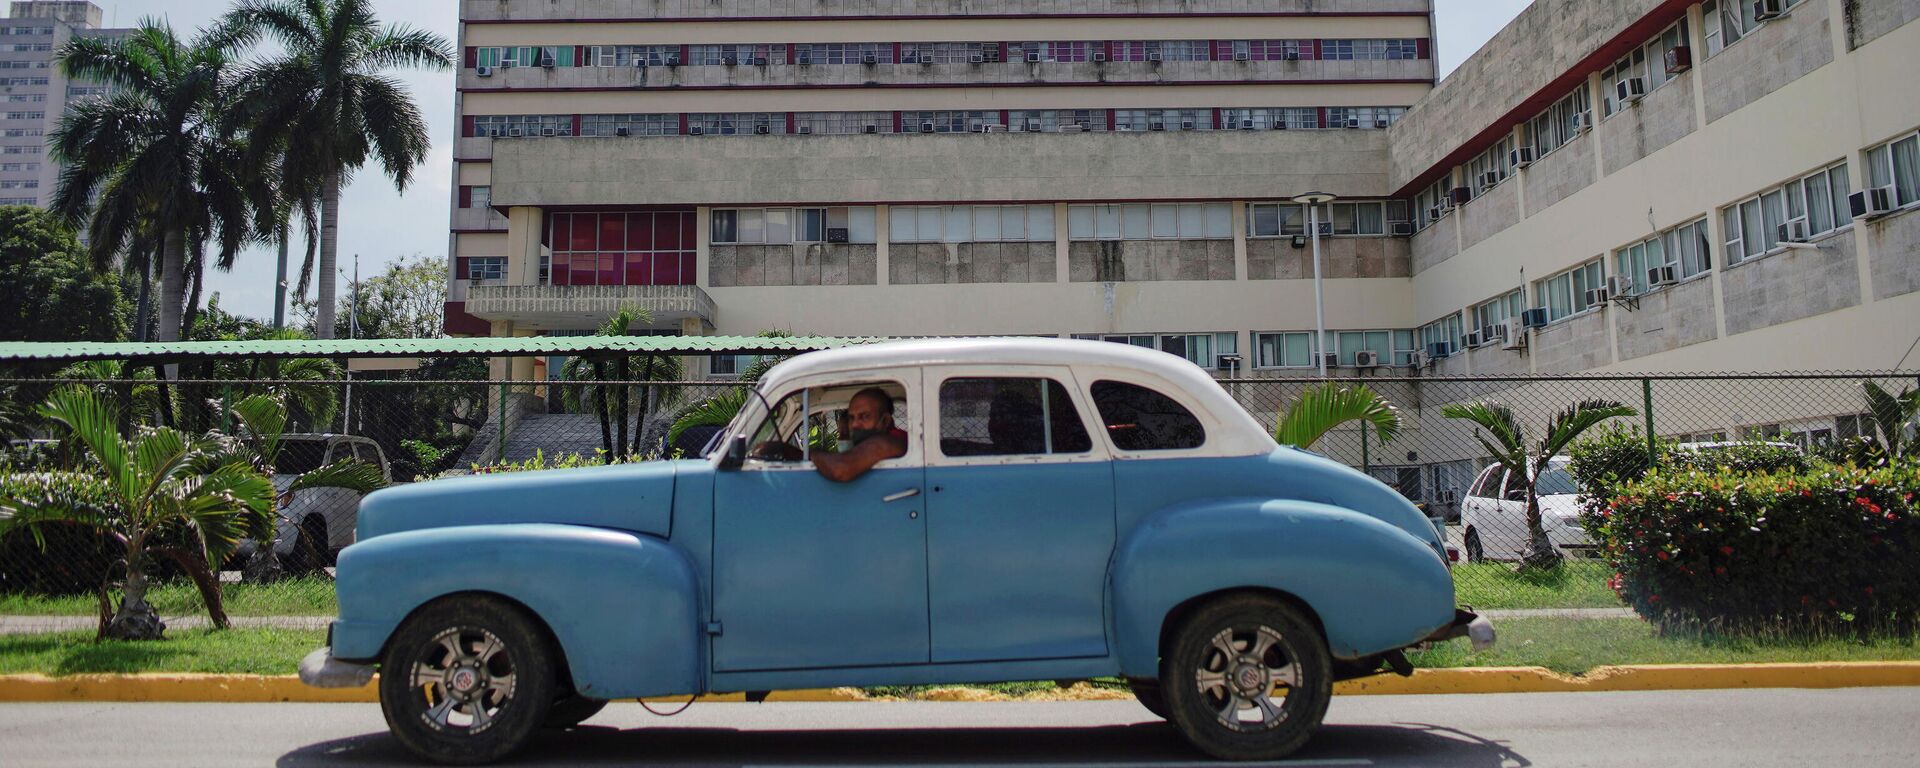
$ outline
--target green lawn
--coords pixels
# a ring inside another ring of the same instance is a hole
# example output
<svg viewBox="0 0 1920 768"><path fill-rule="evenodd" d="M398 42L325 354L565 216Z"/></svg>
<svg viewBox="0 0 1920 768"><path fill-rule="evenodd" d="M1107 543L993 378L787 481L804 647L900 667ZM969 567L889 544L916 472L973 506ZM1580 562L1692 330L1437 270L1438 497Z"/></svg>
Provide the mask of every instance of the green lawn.
<svg viewBox="0 0 1920 768"><path fill-rule="evenodd" d="M1763 641L1658 637L1648 625L1635 619L1526 618L1496 622L1500 641L1493 650L1475 655L1462 640L1412 655L1416 667L1539 666L1576 675L1602 665L1665 663L1723 663L1920 660L1920 647L1913 638L1865 640L1829 639L1820 641L1772 640ZM33 672L53 675L128 672L177 672L293 674L301 657L325 642L323 631L251 628L222 631L202 630L169 631L167 640L144 643L114 642L93 643L91 631L43 635L0 635L0 674ZM983 686L998 692L1016 695L1052 688L1051 682ZM927 689L923 686L874 689L875 694L905 696Z"/></svg>
<svg viewBox="0 0 1920 768"><path fill-rule="evenodd" d="M1518 573L1512 563L1456 563L1453 569L1457 602L1477 608L1500 609L1556 608L1619 608L1622 604L1605 583L1612 572L1605 563L1590 560L1569 559L1553 570Z"/></svg>
<svg viewBox="0 0 1920 768"><path fill-rule="evenodd" d="M229 583L223 585L225 611L231 616L332 616L338 612L332 580L321 578L297 578L266 584ZM98 599L92 595L50 597L18 594L0 594L0 615L96 615ZM148 592L147 600L162 617L199 614L205 611L197 588L189 581L183 580L158 584ZM112 597L117 601L119 597L117 591Z"/></svg>

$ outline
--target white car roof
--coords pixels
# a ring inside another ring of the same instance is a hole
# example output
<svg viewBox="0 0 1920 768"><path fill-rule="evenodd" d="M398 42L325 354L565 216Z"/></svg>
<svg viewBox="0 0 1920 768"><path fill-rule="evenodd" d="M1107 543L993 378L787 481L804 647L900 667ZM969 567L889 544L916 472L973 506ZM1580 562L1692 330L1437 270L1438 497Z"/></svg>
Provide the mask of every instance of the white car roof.
<svg viewBox="0 0 1920 768"><path fill-rule="evenodd" d="M1209 436L1202 454L1242 456L1269 453L1276 446L1270 434L1205 371L1184 358L1156 350L1103 341L1032 338L977 338L900 341L806 353L772 367L760 380L761 392L779 391L797 379L883 368L958 365L1018 365L1071 367L1083 386L1101 378L1125 381L1160 390L1194 408Z"/></svg>

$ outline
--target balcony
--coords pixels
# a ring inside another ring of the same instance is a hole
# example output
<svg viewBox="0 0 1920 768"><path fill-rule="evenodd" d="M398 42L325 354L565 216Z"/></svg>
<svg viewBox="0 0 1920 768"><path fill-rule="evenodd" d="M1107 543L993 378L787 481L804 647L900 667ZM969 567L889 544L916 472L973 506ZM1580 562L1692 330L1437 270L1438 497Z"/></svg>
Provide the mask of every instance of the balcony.
<svg viewBox="0 0 1920 768"><path fill-rule="evenodd" d="M508 219L491 208L453 208L451 223L453 229L465 232L482 231L491 231L506 232L508 225Z"/></svg>
<svg viewBox="0 0 1920 768"><path fill-rule="evenodd" d="M1426 14L1431 0L1079 0L1063 11L1059 0L871 0L859 3L823 3L816 0L658 0L640 5L629 0L549 0L543 3L510 3L499 0L462 0L461 19L468 21L494 20L543 21L578 19L688 20L757 18L924 17L935 19L976 16L1043 15L1144 15L1312 13L1330 15L1391 12Z"/></svg>
<svg viewBox="0 0 1920 768"><path fill-rule="evenodd" d="M948 86L954 87L1046 84L1069 85L1096 83L1147 84L1202 82L1231 84L1240 82L1293 83L1372 81L1431 82L1435 75L1434 60L1177 61L1167 62L1014 62L919 64L848 64L694 65L671 67L516 67L494 70L490 76L481 78L473 67L461 70L459 86L466 90L503 91L555 88L665 90L680 88L903 87Z"/></svg>
<svg viewBox="0 0 1920 768"><path fill-rule="evenodd" d="M684 318L699 318L713 324L716 313L714 302L700 287L691 285L661 286L599 286L505 285L484 281L474 281L468 289L465 307L467 313L488 321L511 320L518 328L541 329L594 327L624 307L637 306L650 312L656 323L675 325Z"/></svg>

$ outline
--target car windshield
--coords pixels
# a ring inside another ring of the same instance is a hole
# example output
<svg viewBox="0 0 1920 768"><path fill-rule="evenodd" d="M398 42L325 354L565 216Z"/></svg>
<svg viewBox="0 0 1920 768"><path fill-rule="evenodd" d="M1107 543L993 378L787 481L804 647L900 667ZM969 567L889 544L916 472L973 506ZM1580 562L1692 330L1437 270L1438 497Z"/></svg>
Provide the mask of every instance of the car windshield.
<svg viewBox="0 0 1920 768"><path fill-rule="evenodd" d="M1536 491L1539 496L1556 495L1567 495L1579 493L1578 485L1563 464L1550 467L1545 473L1541 475L1536 485Z"/></svg>
<svg viewBox="0 0 1920 768"><path fill-rule="evenodd" d="M321 466L325 457L327 445L324 440L285 439L281 444L279 455L274 463L276 474L298 475L313 471Z"/></svg>

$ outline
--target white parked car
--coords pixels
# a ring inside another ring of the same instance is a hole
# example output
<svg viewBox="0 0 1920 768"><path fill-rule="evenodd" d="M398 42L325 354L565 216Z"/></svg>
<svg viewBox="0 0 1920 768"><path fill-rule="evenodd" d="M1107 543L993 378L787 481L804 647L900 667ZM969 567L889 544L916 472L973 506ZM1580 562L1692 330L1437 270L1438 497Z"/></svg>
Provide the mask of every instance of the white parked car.
<svg viewBox="0 0 1920 768"><path fill-rule="evenodd" d="M293 570L309 570L331 564L339 551L354 542L358 508L362 497L359 492L340 488L311 488L291 492L287 490L297 477L336 461L356 459L379 468L384 479L390 480L390 467L379 445L367 437L330 434L290 434L283 436L273 478L277 494L277 531L273 548L275 554Z"/></svg>
<svg viewBox="0 0 1920 768"><path fill-rule="evenodd" d="M1462 547L1469 561L1496 560L1518 560L1525 554L1528 544L1524 482L1497 463L1481 471L1461 502ZM1570 554L1589 554L1595 546L1579 522L1580 490L1567 468L1569 457L1557 456L1550 460L1546 473L1540 477L1536 490L1541 511L1543 528L1555 548Z"/></svg>

